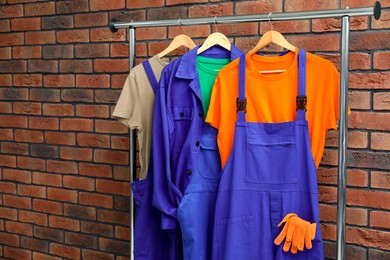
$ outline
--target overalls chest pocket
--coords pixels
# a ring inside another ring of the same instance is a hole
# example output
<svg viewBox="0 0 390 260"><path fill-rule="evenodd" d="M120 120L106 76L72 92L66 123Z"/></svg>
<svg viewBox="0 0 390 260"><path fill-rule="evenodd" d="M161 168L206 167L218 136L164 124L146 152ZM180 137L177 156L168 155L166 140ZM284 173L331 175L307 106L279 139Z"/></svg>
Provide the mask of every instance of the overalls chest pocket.
<svg viewBox="0 0 390 260"><path fill-rule="evenodd" d="M201 139L200 146L200 152L198 158L198 167L200 175L204 178L209 179L218 179L221 169L221 165L217 142L217 134L204 134Z"/></svg>
<svg viewBox="0 0 390 260"><path fill-rule="evenodd" d="M296 138L292 135L261 135L257 136L249 136L247 144L247 167L246 180L247 182L267 184L278 184L297 183L298 157L298 153L296 147Z"/></svg>
<svg viewBox="0 0 390 260"><path fill-rule="evenodd" d="M181 148L186 140L191 124L193 118L194 108L195 107L183 106L173 106L172 109L174 124L175 129L173 135L173 145L172 143L173 148Z"/></svg>

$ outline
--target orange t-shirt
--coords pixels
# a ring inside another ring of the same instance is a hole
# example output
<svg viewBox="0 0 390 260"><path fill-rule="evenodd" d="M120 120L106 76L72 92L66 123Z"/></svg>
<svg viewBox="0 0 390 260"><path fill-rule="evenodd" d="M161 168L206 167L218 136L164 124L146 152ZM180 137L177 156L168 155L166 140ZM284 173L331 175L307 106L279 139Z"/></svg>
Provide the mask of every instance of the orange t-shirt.
<svg viewBox="0 0 390 260"><path fill-rule="evenodd" d="M248 122L264 122L271 123L292 121L296 119L296 98L298 90L298 49L281 56L261 56L255 54L251 56L246 55L246 87L247 109L246 118ZM307 109L306 117L308 122L312 153L317 167L321 160L324 148L326 132L331 128L336 129L337 125L339 101L339 73L332 63L311 53L307 53L306 85ZM225 66L219 73L213 88L210 105L206 120L211 125L218 129L218 143L222 166L223 167L228 159L233 145L235 123L237 119L236 102L238 95L238 59ZM285 72L268 74L259 72L265 70L280 70L286 68Z"/></svg>

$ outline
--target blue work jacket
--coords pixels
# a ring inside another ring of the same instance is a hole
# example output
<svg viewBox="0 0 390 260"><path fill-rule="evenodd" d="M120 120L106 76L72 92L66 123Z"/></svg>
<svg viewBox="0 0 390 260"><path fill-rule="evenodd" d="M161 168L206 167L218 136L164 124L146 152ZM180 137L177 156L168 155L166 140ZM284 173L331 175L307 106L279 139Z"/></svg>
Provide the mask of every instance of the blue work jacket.
<svg viewBox="0 0 390 260"><path fill-rule="evenodd" d="M152 149L154 186L153 191L153 205L162 212L162 216L161 229L175 229L179 226L176 218L178 206L182 199L186 188L191 178L192 173L197 171L197 158L200 148L200 140L205 122L205 114L203 110L201 92L196 65L196 59L199 45L178 59L172 62L164 68L160 81L160 87L156 94L155 99L153 123L153 145ZM231 52L219 46L214 46L199 55L211 58L230 58L231 61L241 56L243 52L233 45L231 45Z"/></svg>

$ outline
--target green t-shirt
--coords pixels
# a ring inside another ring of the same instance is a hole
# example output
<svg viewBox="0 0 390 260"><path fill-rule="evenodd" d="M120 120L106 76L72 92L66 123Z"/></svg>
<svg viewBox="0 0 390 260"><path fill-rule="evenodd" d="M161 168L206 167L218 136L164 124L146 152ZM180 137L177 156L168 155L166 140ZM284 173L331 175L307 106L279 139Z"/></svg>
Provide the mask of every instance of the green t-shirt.
<svg viewBox="0 0 390 260"><path fill-rule="evenodd" d="M230 63L230 59L225 58L225 59L212 58L197 56L196 62L196 66L199 77L202 98L202 102L204 115L206 115L209 107L212 89L217 75L220 70L226 65Z"/></svg>

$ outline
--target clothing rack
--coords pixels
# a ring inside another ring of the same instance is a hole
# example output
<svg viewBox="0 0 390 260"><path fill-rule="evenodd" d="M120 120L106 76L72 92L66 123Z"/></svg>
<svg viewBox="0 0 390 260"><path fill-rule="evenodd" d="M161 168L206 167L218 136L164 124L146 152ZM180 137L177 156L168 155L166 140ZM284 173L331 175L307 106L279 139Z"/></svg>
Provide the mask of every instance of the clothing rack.
<svg viewBox="0 0 390 260"><path fill-rule="evenodd" d="M328 10L305 11L295 12L281 12L265 14L242 15L215 17L207 17L197 18L161 20L128 22L119 22L112 18L109 24L110 31L115 32L121 28L127 28L129 31L129 50L130 70L134 67L136 55L135 44L135 32L136 28L174 26L182 26L208 24L225 24L249 22L277 21L296 20L331 18L342 18L341 40L340 91L339 116L339 134L338 167L338 193L337 216L337 260L345 260L345 224L346 202L346 183L347 159L348 99L349 75L349 53L350 31L350 17L361 16L374 16L377 21L381 15L381 6L379 2L375 2L374 7L351 8ZM135 163L135 130L130 130L130 180L133 181L136 166ZM134 219L134 212L133 199L131 199L130 206L131 210L130 215L131 222L130 224L131 242L130 251L131 259L133 259L134 235L133 237Z"/></svg>

